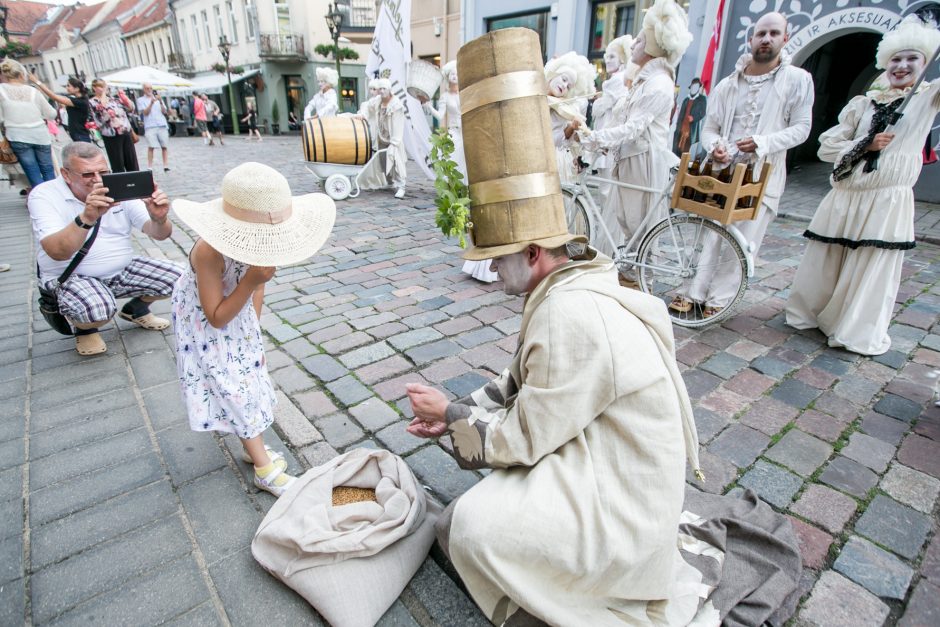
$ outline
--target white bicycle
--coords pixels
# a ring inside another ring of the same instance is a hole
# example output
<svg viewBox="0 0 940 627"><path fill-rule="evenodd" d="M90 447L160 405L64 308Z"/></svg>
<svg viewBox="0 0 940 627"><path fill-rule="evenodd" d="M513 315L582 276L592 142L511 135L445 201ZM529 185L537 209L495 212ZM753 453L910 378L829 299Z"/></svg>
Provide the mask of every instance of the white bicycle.
<svg viewBox="0 0 940 627"><path fill-rule="evenodd" d="M678 167L674 167L665 189L658 189L634 185L581 172L573 183L563 184L562 189L569 232L587 236L590 242L606 241L615 252L613 260L619 272L625 276L634 268L640 290L664 300L674 323L683 327L697 328L720 322L732 316L743 297L754 270L753 255L744 237L731 221L738 219L751 219L756 210L743 211L736 208L741 197L749 197L754 207L759 207L770 166L765 164L759 183L743 184L745 166L738 165L730 183L723 183L712 177L689 175L687 153ZM592 192L602 186L611 185L660 195L656 207L649 211L641 224L629 241L619 246L605 223ZM718 275L730 298L722 307L712 307L696 301L693 295L703 290ZM682 190L699 193L711 192L724 195L724 204L708 203L683 197ZM656 222L666 205L666 218Z"/></svg>

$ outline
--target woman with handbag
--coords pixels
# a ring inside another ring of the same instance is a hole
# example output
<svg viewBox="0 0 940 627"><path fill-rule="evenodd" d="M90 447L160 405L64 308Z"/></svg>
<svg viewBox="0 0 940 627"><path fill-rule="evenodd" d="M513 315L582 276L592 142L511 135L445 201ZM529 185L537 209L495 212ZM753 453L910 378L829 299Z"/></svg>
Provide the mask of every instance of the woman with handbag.
<svg viewBox="0 0 940 627"><path fill-rule="evenodd" d="M107 82L99 77L91 83L94 95L90 100L91 111L103 139L105 149L113 172L138 171L139 167L135 147L136 137L127 114L134 111L134 105L123 91L119 91L116 99L109 96Z"/></svg>
<svg viewBox="0 0 940 627"><path fill-rule="evenodd" d="M55 169L52 161L51 140L45 120L55 119L56 111L42 96L39 92L26 83L27 73L21 64L11 59L5 59L0 65L0 75L4 83L0 86L0 120L4 127L5 138L20 164L32 187L55 178Z"/></svg>
<svg viewBox="0 0 940 627"><path fill-rule="evenodd" d="M66 127L69 135L73 141L92 142L90 132L87 126L90 115L90 110L87 87L80 79L72 77L68 79L66 86L67 96L59 95L43 84L35 74L29 74L29 80L36 87L48 98L59 104L68 108L67 123Z"/></svg>

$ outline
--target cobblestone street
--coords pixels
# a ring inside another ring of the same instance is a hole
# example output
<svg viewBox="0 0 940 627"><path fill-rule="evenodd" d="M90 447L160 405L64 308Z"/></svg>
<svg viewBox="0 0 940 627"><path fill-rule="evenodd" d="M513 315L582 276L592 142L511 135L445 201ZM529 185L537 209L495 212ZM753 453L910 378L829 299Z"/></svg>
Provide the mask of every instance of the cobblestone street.
<svg viewBox="0 0 940 627"><path fill-rule="evenodd" d="M23 199L10 193L0 197L0 261L14 266L0 277L0 613L0 625L38 624L322 625L310 606L254 563L248 544L274 497L254 489L237 440L190 431L177 384L172 329L157 334L122 321L104 328L107 354L85 359L74 351L74 339L50 331L36 308L34 244ZM787 328L782 310L803 249L802 230L828 186L811 183L811 172L794 178L765 240L759 264L738 315L722 325L695 332L676 327L677 357L696 412L705 484L689 479L689 487L719 494L748 487L790 518L801 543L804 566L800 605L792 610L797 625L940 625L940 541L936 534L940 480L940 410L932 401L940 368L940 206L918 206L918 247L907 254L888 353L872 359L828 348L821 333ZM439 444L413 437L403 429L412 416L403 386L412 381L441 387L454 399L477 388L508 365L516 344L523 301L461 273L460 249L434 226L433 186L413 167L405 199L396 201L390 192L368 192L339 204L332 238L310 262L279 270L267 290L262 325L267 337L267 361L280 398L275 428L265 433L268 444L286 453L291 471L299 473L353 447L380 447L401 455L433 496L446 504L481 480L482 474L461 470ZM302 161L300 137L266 137L262 144L231 138L221 147L204 146L198 138L171 139L171 172L163 173L158 154L156 181L171 197L204 200L218 196L223 175L241 161L258 160L284 172L295 194L320 190ZM452 568L437 547L380 625L489 625L456 582ZM193 237L176 221L173 237L163 243L137 237L143 253L184 263ZM147 163L143 140L137 147L142 166ZM170 310L166 300L153 307L158 313Z"/></svg>

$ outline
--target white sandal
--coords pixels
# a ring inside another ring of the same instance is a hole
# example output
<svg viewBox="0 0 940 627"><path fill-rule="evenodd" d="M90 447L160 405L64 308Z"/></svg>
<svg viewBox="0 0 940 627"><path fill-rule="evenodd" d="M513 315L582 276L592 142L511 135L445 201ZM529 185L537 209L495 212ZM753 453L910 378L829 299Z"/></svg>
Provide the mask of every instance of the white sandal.
<svg viewBox="0 0 940 627"><path fill-rule="evenodd" d="M255 471L253 482L258 489L266 491L277 497L282 496L292 485L297 478L284 474L284 470L275 466L273 470L264 478L260 477ZM280 486L275 485L275 481L283 474L288 479L287 482Z"/></svg>
<svg viewBox="0 0 940 627"><path fill-rule="evenodd" d="M283 470L287 469L287 463L283 454L275 450L269 446L265 445L265 449L268 454L270 461ZM253 465L253 460L246 450L243 447L242 461Z"/></svg>

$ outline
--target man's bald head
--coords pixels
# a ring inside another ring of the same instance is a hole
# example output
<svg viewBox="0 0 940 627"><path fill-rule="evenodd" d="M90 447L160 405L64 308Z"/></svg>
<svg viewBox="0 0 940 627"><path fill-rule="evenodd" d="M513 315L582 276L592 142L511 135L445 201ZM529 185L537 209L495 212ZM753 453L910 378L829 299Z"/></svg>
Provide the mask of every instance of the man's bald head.
<svg viewBox="0 0 940 627"><path fill-rule="evenodd" d="M777 62L784 45L788 39L787 26L787 21L784 15L778 12L771 12L760 17L756 23L750 41L751 53L755 62L764 64Z"/></svg>

